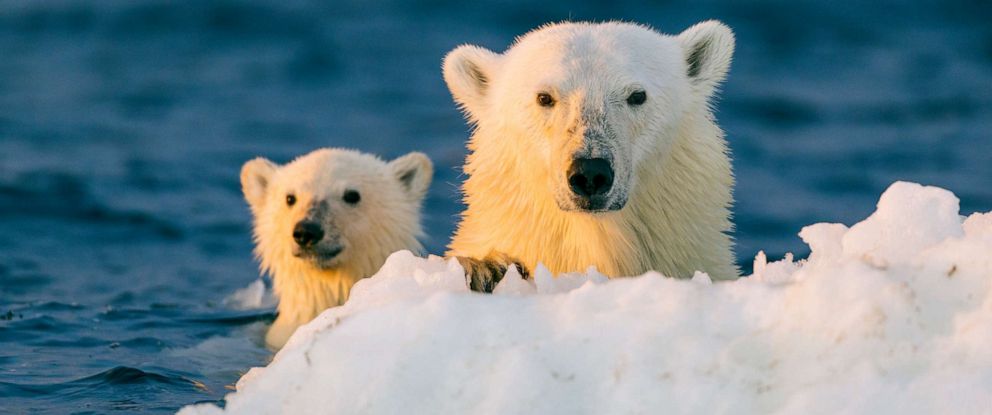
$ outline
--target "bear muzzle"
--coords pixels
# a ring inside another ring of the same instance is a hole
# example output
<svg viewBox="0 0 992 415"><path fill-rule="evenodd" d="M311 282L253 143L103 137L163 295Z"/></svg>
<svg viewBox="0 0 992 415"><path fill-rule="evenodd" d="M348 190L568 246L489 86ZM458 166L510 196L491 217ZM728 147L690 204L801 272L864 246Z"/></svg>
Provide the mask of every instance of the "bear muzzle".
<svg viewBox="0 0 992 415"><path fill-rule="evenodd" d="M610 161L604 158L577 158L572 161L566 175L569 187L572 193L572 198L577 207L581 210L595 212L621 209L624 204L611 203L610 197L614 182L615 173Z"/></svg>
<svg viewBox="0 0 992 415"><path fill-rule="evenodd" d="M320 241L324 236L324 231L320 223L309 221L300 221L295 226L292 235L294 240L300 248L309 248Z"/></svg>
<svg viewBox="0 0 992 415"><path fill-rule="evenodd" d="M337 236L331 234L334 232L326 232L321 223L310 220L304 220L297 223L294 227L292 234L293 239L296 243L293 252L294 256L303 259L313 261L315 265L321 268L328 268L332 266L334 261L344 249Z"/></svg>

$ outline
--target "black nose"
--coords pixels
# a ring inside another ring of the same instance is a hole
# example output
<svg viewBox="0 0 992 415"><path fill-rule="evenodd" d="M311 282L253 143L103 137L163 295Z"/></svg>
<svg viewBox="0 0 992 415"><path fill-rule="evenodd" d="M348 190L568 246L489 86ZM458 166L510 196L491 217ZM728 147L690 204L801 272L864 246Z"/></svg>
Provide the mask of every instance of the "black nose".
<svg viewBox="0 0 992 415"><path fill-rule="evenodd" d="M324 232L319 223L306 221L301 221L296 224L293 231L293 238L300 247L310 247L322 239L324 235Z"/></svg>
<svg viewBox="0 0 992 415"><path fill-rule="evenodd" d="M568 180L570 187L575 194L582 197L590 197L602 195L608 193L611 188L613 183L614 173L610 164L606 159L600 158L587 159L581 158L573 161L568 171Z"/></svg>

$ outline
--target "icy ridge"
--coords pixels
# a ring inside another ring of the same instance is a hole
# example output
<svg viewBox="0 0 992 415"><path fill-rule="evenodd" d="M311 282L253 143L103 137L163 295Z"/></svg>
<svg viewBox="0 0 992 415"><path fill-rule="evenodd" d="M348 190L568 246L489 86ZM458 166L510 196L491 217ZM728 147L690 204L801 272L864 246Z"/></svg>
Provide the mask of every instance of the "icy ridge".
<svg viewBox="0 0 992 415"><path fill-rule="evenodd" d="M436 257L417 258L408 252L395 252L375 276L358 283L346 305L328 310L298 332L266 368L254 368L239 381L224 410L208 404L185 407L180 414L225 413L564 413L992 413L992 212L961 218L957 198L944 189L897 181L881 197L876 212L853 226L823 223L805 227L799 234L812 250L809 260L768 262L763 252L756 256L753 275L733 282L714 283L702 272L690 280L673 280L652 272L638 277L608 280L595 271L553 278L546 269L537 269L532 283L510 274L491 296L467 292L459 264Z"/></svg>

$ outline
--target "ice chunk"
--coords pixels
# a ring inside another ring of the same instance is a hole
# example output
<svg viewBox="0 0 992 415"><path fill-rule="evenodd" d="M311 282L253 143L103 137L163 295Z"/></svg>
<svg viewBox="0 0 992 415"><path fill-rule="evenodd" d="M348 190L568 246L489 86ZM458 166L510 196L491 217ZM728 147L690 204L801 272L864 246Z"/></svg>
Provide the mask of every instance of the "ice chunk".
<svg viewBox="0 0 992 415"><path fill-rule="evenodd" d="M965 232L969 237L976 238L988 239L992 238L992 212L988 213L977 213L973 214L966 219L963 224L963 228Z"/></svg>
<svg viewBox="0 0 992 415"><path fill-rule="evenodd" d="M826 223L819 223L814 225L806 226L800 231L799 236L806 244L810 246L811 252L808 262L813 263L818 263L832 261L839 259L844 253L842 242L844 235L848 232L848 227L842 224Z"/></svg>
<svg viewBox="0 0 992 415"><path fill-rule="evenodd" d="M820 224L805 227L799 235L811 246L810 260L797 262L790 256L771 263L762 252L756 256L753 276L733 282L713 282L701 271L690 280L673 280L651 271L640 277L608 279L594 270L555 277L544 265L535 267L532 284L511 269L497 288L497 296L465 292L464 273L457 261L416 257L406 251L393 254L377 275L358 283L346 305L330 309L298 331L267 367L252 369L237 383L237 392L228 395L225 409L207 403L183 408L182 414L391 413L809 413L989 413L992 399L992 214L975 214L963 222L957 213L957 199L945 190L898 182L886 191L873 215L856 225Z"/></svg>
<svg viewBox="0 0 992 415"><path fill-rule="evenodd" d="M691 279L695 283L703 285L711 285L713 281L707 273L699 271L696 271Z"/></svg>
<svg viewBox="0 0 992 415"><path fill-rule="evenodd" d="M793 262L793 254L788 252L782 260L768 263L766 255L763 251L759 251L755 258L753 268L753 273L749 278L759 281L774 284L782 284L791 282L796 271L800 268L800 264Z"/></svg>
<svg viewBox="0 0 992 415"><path fill-rule="evenodd" d="M893 263L903 263L911 261L917 252L940 242L947 238L961 236L964 232L958 215L959 201L951 192L940 188L904 182L896 182L885 191L878 202L877 209L869 218L851 228L843 237L843 249L846 254L859 257L877 267L885 267Z"/></svg>
<svg viewBox="0 0 992 415"><path fill-rule="evenodd" d="M504 294L517 295L534 294L536 291L536 287L532 281L524 280L515 265L511 265L502 279L493 291L496 294Z"/></svg>

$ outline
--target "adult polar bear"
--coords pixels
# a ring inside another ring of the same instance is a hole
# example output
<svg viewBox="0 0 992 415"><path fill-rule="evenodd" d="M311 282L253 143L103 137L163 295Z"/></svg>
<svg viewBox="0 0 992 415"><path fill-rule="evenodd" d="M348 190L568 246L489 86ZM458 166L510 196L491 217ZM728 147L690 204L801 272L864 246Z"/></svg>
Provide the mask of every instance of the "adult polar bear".
<svg viewBox="0 0 992 415"><path fill-rule="evenodd" d="M475 129L468 145L470 152L463 171L468 175L463 188L467 209L448 249L467 267L471 288L491 292L511 261L530 269L543 262L553 273L585 271L591 264L610 277L637 275L653 269L671 277L689 278L698 269L718 280L737 278L730 235L733 176L724 134L715 122L710 105L728 71L734 47L733 31L717 20L697 24L676 36L667 36L640 25L619 22L550 24L524 35L502 55L469 44L456 48L444 59L444 79Z"/></svg>

